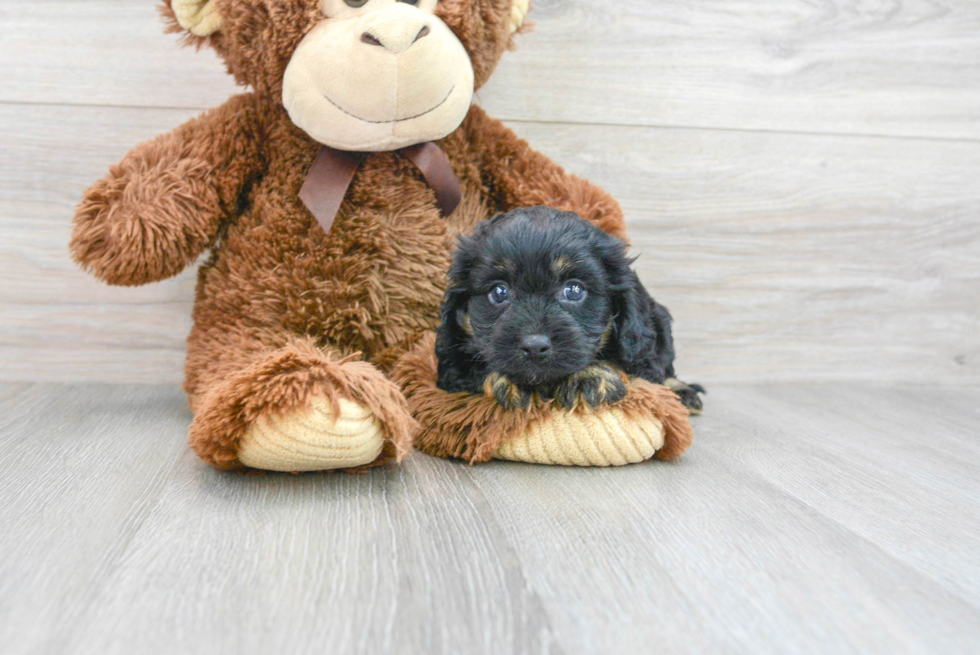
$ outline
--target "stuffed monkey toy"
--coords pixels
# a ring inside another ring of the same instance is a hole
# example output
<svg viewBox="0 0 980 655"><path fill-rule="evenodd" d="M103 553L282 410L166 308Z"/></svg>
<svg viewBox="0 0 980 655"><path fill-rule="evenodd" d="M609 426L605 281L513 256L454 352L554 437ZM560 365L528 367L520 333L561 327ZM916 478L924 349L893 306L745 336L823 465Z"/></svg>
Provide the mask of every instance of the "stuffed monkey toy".
<svg viewBox="0 0 980 655"><path fill-rule="evenodd" d="M668 390L638 383L620 406L589 414L581 421L540 408L518 416L499 412L486 397L461 398L435 390L431 332L437 325L453 238L492 215L522 206L547 205L574 212L625 239L624 219L618 204L599 188L560 169L471 102L524 22L530 0L167 0L161 9L172 30L182 32L187 43L215 48L238 83L251 89L169 133L137 147L86 192L74 216L71 252L81 267L109 285L141 285L174 276L209 249L210 256L200 269L186 363L185 389L194 415L189 444L205 462L220 469L250 468L281 471L358 470L399 459L409 452L422 422L419 444L433 454L481 461L494 457L558 463L624 463L648 458L659 448L666 459L679 455L691 440L686 411ZM532 450L598 429L614 442L642 434L643 452L629 457L538 457Z"/></svg>

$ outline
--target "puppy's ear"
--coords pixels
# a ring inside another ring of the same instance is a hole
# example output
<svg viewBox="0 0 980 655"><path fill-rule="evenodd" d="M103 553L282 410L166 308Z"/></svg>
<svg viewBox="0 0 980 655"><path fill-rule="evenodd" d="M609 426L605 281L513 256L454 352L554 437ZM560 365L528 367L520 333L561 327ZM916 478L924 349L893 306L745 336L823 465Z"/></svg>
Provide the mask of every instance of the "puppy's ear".
<svg viewBox="0 0 980 655"><path fill-rule="evenodd" d="M461 240L448 275L448 284L441 310L441 322L437 332L435 349L438 360L438 372L437 387L450 392L469 390L467 382L472 376L474 365L472 354L467 346L470 339L468 317L466 313L470 295L468 288L469 272L473 262L472 248L474 244L470 239Z"/></svg>
<svg viewBox="0 0 980 655"><path fill-rule="evenodd" d="M671 318L667 309L652 299L631 267L634 260L626 256L626 244L606 234L604 241L599 244L598 253L604 264L611 287L612 331L600 358L618 364L627 374L641 377L661 385L665 380L674 358L674 350L671 328Z"/></svg>
<svg viewBox="0 0 980 655"><path fill-rule="evenodd" d="M465 348L468 335L461 324L460 318L465 315L469 295L465 289L449 287L445 295L441 312L441 322L437 332L435 349L438 360L438 378L437 385L442 389L448 391L463 390L455 388L465 376L465 365L469 358Z"/></svg>

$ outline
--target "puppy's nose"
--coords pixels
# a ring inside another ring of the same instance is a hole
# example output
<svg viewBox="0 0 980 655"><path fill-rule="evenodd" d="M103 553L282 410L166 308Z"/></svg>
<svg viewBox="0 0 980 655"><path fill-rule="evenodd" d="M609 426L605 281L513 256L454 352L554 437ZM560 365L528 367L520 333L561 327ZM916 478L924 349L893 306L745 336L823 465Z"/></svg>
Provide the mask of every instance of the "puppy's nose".
<svg viewBox="0 0 980 655"><path fill-rule="evenodd" d="M520 348L527 356L533 360L539 360L548 357L552 351L552 342L548 336L539 334L524 337L521 342Z"/></svg>

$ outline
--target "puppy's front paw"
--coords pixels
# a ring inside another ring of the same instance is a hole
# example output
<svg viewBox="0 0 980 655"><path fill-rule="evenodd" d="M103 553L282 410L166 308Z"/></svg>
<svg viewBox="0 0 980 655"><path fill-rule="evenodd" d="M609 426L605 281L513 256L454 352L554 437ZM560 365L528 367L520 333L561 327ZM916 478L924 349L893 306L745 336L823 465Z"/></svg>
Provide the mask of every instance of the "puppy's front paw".
<svg viewBox="0 0 980 655"><path fill-rule="evenodd" d="M531 399L530 393L523 390L512 382L504 375L497 373L491 373L484 382L484 391L487 396L492 397L503 407L508 410L519 409L525 410L529 407Z"/></svg>
<svg viewBox="0 0 980 655"><path fill-rule="evenodd" d="M626 385L621 371L612 365L605 363L601 363L590 366L571 376L560 384L554 395L555 400L558 405L570 409L580 402L584 402L593 407L605 404L612 404L622 399L626 394Z"/></svg>
<svg viewBox="0 0 980 655"><path fill-rule="evenodd" d="M678 396L684 406L688 408L689 412L693 415L697 415L702 412L703 404L700 395L707 392L701 385L695 384L688 384L676 378L669 378L663 383Z"/></svg>

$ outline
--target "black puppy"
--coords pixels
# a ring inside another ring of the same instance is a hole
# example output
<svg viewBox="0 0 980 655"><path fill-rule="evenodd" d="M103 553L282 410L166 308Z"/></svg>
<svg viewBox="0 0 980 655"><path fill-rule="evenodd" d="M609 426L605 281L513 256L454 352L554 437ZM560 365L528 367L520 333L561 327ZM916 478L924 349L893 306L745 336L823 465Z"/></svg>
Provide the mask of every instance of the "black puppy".
<svg viewBox="0 0 980 655"><path fill-rule="evenodd" d="M572 213L544 207L515 210L480 223L471 237L461 237L450 272L436 344L439 388L449 392L489 393L505 408L528 408L532 394L554 399L559 406L572 407L581 400L593 406L619 401L626 393L623 373L670 386L689 409L700 410L702 388L675 380L670 313L651 298L631 269L625 244Z"/></svg>

